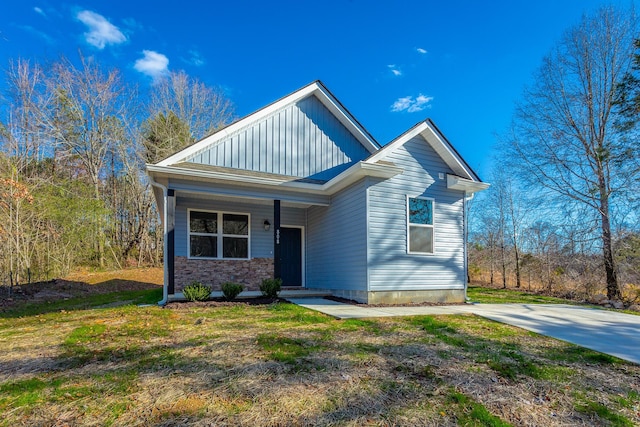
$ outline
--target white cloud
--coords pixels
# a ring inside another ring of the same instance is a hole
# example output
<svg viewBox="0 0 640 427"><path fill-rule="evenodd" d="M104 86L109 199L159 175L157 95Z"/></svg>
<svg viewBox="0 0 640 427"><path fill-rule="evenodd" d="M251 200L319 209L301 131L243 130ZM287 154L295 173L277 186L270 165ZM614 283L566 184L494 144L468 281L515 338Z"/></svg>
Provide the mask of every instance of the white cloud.
<svg viewBox="0 0 640 427"><path fill-rule="evenodd" d="M189 56L187 58L181 57L181 60L186 63L195 66L201 66L205 64L206 62L204 58L201 53L194 49L192 49L188 51Z"/></svg>
<svg viewBox="0 0 640 427"><path fill-rule="evenodd" d="M45 12L41 8L36 6L36 7L33 8L34 11L42 16L46 18L47 16Z"/></svg>
<svg viewBox="0 0 640 427"><path fill-rule="evenodd" d="M410 96L406 97L400 98L395 101L391 107L391 111L394 112L398 112L403 111L409 108L412 102L412 98L413 97Z"/></svg>
<svg viewBox="0 0 640 427"><path fill-rule="evenodd" d="M395 64L390 64L387 66L394 75L395 76L400 76L402 75L402 71L397 68Z"/></svg>
<svg viewBox="0 0 640 427"><path fill-rule="evenodd" d="M83 10L77 14L76 18L88 27L89 31L84 33L85 39L88 43L99 49L104 49L106 45L111 45L123 43L127 40L126 36L121 32L119 28L112 24L105 18L101 15L88 10Z"/></svg>
<svg viewBox="0 0 640 427"><path fill-rule="evenodd" d="M417 112L421 111L427 108L431 108L430 102L435 98L421 94L420 93L417 97L409 96L399 98L392 104L391 109L392 112L401 112L405 111L410 113Z"/></svg>
<svg viewBox="0 0 640 427"><path fill-rule="evenodd" d="M416 48L416 51L421 54L426 54L427 52L428 51L422 48Z"/></svg>
<svg viewBox="0 0 640 427"><path fill-rule="evenodd" d="M169 59L163 54L149 50L143 50L143 57L137 60L134 65L134 69L145 75L152 77L153 79L157 79L167 74L168 70Z"/></svg>

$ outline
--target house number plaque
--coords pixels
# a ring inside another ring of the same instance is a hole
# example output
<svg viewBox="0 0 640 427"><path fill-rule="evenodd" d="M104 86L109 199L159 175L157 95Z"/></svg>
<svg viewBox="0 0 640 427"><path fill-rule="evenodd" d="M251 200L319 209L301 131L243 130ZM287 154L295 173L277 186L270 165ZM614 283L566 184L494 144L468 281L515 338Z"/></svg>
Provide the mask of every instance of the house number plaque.
<svg viewBox="0 0 640 427"><path fill-rule="evenodd" d="M277 229L276 232L276 244L280 244L280 229Z"/></svg>

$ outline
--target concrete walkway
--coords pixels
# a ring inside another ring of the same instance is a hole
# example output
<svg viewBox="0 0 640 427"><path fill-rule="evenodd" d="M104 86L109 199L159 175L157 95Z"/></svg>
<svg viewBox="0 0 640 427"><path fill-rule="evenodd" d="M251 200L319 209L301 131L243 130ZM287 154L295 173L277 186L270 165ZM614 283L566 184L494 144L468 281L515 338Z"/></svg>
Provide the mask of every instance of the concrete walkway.
<svg viewBox="0 0 640 427"><path fill-rule="evenodd" d="M515 326L547 336L562 340L629 361L640 364L640 316L593 308L558 304L468 304L456 306L375 307L340 303L322 298L290 298L291 302L306 308L318 311L340 319L361 318L472 313L496 321Z"/></svg>

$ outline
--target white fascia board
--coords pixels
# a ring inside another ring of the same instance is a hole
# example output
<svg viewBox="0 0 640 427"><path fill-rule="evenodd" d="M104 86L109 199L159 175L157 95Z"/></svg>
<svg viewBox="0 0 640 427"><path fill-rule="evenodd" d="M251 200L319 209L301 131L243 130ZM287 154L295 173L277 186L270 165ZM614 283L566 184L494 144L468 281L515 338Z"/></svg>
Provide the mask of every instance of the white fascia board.
<svg viewBox="0 0 640 427"><path fill-rule="evenodd" d="M313 93L319 88L318 84L315 82L303 88L237 121L209 136L178 152L164 160L160 161L155 165L162 166L168 166L180 162L201 150L202 150L216 142L226 138L243 128L250 122L255 122L260 120L283 108L288 105L298 101Z"/></svg>
<svg viewBox="0 0 640 427"><path fill-rule="evenodd" d="M146 165L147 172L154 177L158 176L170 176L195 179L205 181L220 181L242 186L255 187L277 187L291 191L325 195L331 195L366 176L372 176L386 179L402 173L403 169L389 165L369 164L364 162L358 162L329 181L323 184L317 184L293 181L264 177L255 177L224 172L212 171L200 171L172 166Z"/></svg>
<svg viewBox="0 0 640 427"><path fill-rule="evenodd" d="M213 180L231 182L241 185L256 185L277 186L288 182L282 179L263 177L256 177L244 175L239 175L231 173L214 171L202 171L171 166L152 165L148 164L146 166L147 171L152 174L176 176L196 178L200 178L206 180ZM319 186L316 184L307 184L310 185Z"/></svg>
<svg viewBox="0 0 640 427"><path fill-rule="evenodd" d="M449 174L447 174L447 188L455 190L465 191L467 193L474 193L485 190L490 187L490 184L471 180L461 177Z"/></svg>
<svg viewBox="0 0 640 427"><path fill-rule="evenodd" d="M379 147L368 135L367 131L358 123L352 117L340 104L336 99L321 86L318 84L315 93L320 101L356 138L368 151L372 154L378 151Z"/></svg>
<svg viewBox="0 0 640 427"><path fill-rule="evenodd" d="M432 147L449 166L456 173L472 181L479 182L474 172L467 167L465 163L447 141L443 139L443 138L437 130L430 126L428 122L425 122L427 128L425 130L422 134L425 139L429 142Z"/></svg>
<svg viewBox="0 0 640 427"><path fill-rule="evenodd" d="M432 127L427 121L423 121L406 133L402 135L384 147L376 154L367 159L367 162L375 162L382 159L415 137L421 135L426 142L430 145L443 160L455 173L473 181L478 182L474 173L466 166L464 162L452 148L449 143L442 138L437 130Z"/></svg>
<svg viewBox="0 0 640 427"><path fill-rule="evenodd" d="M279 195L288 202L299 204L328 206L328 198L326 203L320 199L327 196L320 188L319 184L297 183L301 185L284 185L288 182L278 179L268 179L244 176L231 173L200 171L168 166L147 165L147 173L154 179L179 179L195 183L190 186L186 186L182 184L172 184L171 187L182 192L191 192L199 194L224 194L225 197L256 198L247 193L257 190L259 194L272 194L268 198L279 198L275 195ZM222 192L215 193L220 189L214 185L206 184L220 184L226 187ZM256 197L261 200L267 196ZM215 186L218 190L213 190Z"/></svg>
<svg viewBox="0 0 640 427"><path fill-rule="evenodd" d="M402 135L395 140L391 142L387 145L382 147L377 153L370 157L365 161L368 163L374 163L385 158L388 154L394 151L399 147L405 144L405 143L421 133L424 129L424 125L427 123L422 123L415 127L406 133Z"/></svg>
<svg viewBox="0 0 640 427"><path fill-rule="evenodd" d="M324 191L330 194L334 194L362 178L369 176L387 179L397 175L403 172L403 169L390 165L370 164L362 161L355 164L326 183L322 185Z"/></svg>
<svg viewBox="0 0 640 427"><path fill-rule="evenodd" d="M314 82L293 93L257 111L203 139L165 159L157 163L158 166L168 166L178 163L218 142L231 136L251 123L257 122L290 105L299 101L311 95L315 95L320 101L352 134L370 153L376 152L379 148L375 142L371 140L366 132L350 115L331 94L326 91L319 82Z"/></svg>

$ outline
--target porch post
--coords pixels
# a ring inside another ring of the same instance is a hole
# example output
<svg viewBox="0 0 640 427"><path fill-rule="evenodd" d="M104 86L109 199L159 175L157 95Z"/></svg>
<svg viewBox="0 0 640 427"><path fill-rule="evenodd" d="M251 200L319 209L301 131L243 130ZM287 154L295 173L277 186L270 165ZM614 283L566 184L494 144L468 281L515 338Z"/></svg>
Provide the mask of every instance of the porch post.
<svg viewBox="0 0 640 427"><path fill-rule="evenodd" d="M175 189L167 189L167 218L165 219L167 223L167 252L165 255L168 271L168 286L167 293L170 295L175 293L175 261L174 257L175 253L175 205L176 207L175 193Z"/></svg>
<svg viewBox="0 0 640 427"><path fill-rule="evenodd" d="M280 214L280 200L274 200L274 278L276 279L281 278L281 257L280 234L281 221Z"/></svg>

